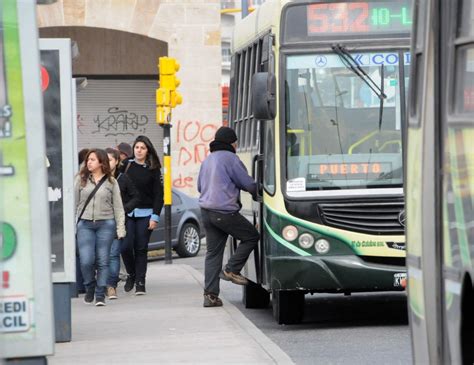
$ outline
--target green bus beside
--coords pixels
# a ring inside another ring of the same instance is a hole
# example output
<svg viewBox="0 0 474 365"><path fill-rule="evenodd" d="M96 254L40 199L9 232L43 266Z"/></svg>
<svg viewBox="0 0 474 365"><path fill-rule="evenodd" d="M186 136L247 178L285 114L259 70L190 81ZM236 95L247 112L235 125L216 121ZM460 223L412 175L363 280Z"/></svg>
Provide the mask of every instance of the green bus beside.
<svg viewBox="0 0 474 365"><path fill-rule="evenodd" d="M474 2L470 0L445 1L439 0L416 0L415 5L415 25L412 49L412 86L410 99L406 173L408 300L414 359L414 363L447 364L472 364L474 360L474 293L473 289L474 269L473 265L474 253L474 12Z"/></svg>

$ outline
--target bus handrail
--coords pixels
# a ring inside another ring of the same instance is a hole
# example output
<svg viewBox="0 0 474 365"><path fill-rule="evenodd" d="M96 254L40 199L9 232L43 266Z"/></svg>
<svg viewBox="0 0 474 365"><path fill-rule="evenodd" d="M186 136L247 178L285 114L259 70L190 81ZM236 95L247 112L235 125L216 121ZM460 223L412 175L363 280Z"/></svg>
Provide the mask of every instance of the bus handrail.
<svg viewBox="0 0 474 365"><path fill-rule="evenodd" d="M364 143L371 138L380 131L376 130L363 137L363 138L352 145L350 147L348 151L349 156L351 153L352 155L353 150L357 147Z"/></svg>

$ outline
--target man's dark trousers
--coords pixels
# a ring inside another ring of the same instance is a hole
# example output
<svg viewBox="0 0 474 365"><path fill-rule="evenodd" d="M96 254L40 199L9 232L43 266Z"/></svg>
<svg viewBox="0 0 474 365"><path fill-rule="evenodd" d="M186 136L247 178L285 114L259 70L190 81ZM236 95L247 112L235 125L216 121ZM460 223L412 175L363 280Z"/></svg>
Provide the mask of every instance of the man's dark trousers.
<svg viewBox="0 0 474 365"><path fill-rule="evenodd" d="M222 268L223 256L228 235L232 236L236 239L241 241L236 250L226 265L225 270L229 272L240 273L250 254L256 246L259 240L259 234L255 227L243 216L237 212L226 214L205 209L201 209L203 221L206 233L207 251L205 261L205 285L204 292L219 295L219 274Z"/></svg>

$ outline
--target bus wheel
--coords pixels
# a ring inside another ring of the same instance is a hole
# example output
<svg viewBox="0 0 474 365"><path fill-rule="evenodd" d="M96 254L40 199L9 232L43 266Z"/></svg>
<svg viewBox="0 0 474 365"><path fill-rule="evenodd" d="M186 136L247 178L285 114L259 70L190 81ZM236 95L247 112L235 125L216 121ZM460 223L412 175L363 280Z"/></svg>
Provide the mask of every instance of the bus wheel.
<svg viewBox="0 0 474 365"><path fill-rule="evenodd" d="M272 290L272 299L273 315L278 324L296 324L301 322L303 318L304 310L304 298L305 292L298 290Z"/></svg>
<svg viewBox="0 0 474 365"><path fill-rule="evenodd" d="M246 308L252 308L256 309L267 308L269 304L270 300L270 296L269 292L260 285L250 281L248 285L243 286L243 296L242 301Z"/></svg>

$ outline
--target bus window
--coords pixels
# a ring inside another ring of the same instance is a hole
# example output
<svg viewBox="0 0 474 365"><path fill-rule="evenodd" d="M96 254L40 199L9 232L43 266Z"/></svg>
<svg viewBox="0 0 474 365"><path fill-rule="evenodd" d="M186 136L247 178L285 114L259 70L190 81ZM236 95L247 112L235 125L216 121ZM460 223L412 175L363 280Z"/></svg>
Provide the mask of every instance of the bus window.
<svg viewBox="0 0 474 365"><path fill-rule="evenodd" d="M474 47L472 46L458 48L457 51L456 77L455 84L456 88L455 95L455 111L458 113L474 113Z"/></svg>
<svg viewBox="0 0 474 365"><path fill-rule="evenodd" d="M473 23L474 25L474 8L472 0L463 0L461 6L458 7L459 15L457 35L459 37L467 37L474 35Z"/></svg>
<svg viewBox="0 0 474 365"><path fill-rule="evenodd" d="M362 79L346 66L336 54L313 54L289 56L287 60L286 93L287 167L287 179L306 178L306 190L359 188L372 187L401 187L403 182L401 130L402 121L401 104L405 102L405 94L400 91L400 55L406 58L406 54L395 52L382 52L380 53L356 53L353 57L376 84L382 86L387 97L384 101L383 113L380 113L380 98Z"/></svg>
<svg viewBox="0 0 474 365"><path fill-rule="evenodd" d="M269 194L273 195L275 192L275 179L276 181L275 172L275 160L274 137L274 123L268 122L264 123L265 127L264 152L265 159L264 160L264 187Z"/></svg>

